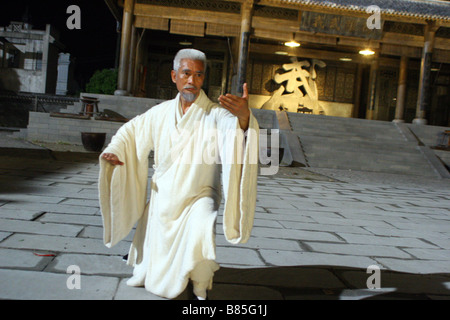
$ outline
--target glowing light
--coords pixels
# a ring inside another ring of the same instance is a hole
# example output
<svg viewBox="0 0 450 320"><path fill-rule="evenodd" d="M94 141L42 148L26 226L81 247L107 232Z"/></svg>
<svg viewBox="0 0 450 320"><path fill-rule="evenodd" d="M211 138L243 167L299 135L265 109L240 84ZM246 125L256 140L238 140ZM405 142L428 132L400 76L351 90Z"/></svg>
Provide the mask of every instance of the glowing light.
<svg viewBox="0 0 450 320"><path fill-rule="evenodd" d="M375 54L375 52L373 50L369 49L366 49L359 51L359 54L367 56Z"/></svg>
<svg viewBox="0 0 450 320"><path fill-rule="evenodd" d="M290 42L285 42L284 45L290 47L299 47L300 45L301 44L295 41L288 41Z"/></svg>

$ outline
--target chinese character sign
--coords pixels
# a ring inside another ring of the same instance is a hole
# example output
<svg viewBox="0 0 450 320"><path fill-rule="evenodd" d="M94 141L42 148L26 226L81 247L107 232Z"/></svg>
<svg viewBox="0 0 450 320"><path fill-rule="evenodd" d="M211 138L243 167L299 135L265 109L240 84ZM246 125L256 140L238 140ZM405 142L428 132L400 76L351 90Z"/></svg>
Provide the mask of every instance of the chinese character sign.
<svg viewBox="0 0 450 320"><path fill-rule="evenodd" d="M283 110L291 112L306 112L318 114L322 114L323 110L319 103L318 96L318 92L316 84L317 73L315 69L317 67L325 68L326 64L322 61L314 59L310 62L306 60L302 61L294 61L288 64L285 64L281 67L287 72L280 74L275 74L274 81L278 84L283 84L273 94L271 98L262 106L262 109L279 110Z"/></svg>

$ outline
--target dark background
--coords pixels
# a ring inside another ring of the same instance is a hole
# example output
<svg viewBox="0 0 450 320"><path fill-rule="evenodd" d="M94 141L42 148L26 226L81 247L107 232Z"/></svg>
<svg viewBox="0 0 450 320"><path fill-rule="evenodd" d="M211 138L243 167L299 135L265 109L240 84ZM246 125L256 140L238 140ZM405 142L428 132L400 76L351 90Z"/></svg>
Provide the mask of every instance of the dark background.
<svg viewBox="0 0 450 320"><path fill-rule="evenodd" d="M116 51L118 36L116 20L103 0L49 0L1 0L0 5L0 26L4 27L9 25L11 21L25 21L31 24L34 29L45 30L46 24L50 24L59 32L59 40L65 48L64 52L68 52L75 61L75 79L82 90L95 71L107 68L114 68L116 60ZM66 22L72 13L66 13L67 7L74 4L79 6L81 11L81 29L67 29Z"/></svg>

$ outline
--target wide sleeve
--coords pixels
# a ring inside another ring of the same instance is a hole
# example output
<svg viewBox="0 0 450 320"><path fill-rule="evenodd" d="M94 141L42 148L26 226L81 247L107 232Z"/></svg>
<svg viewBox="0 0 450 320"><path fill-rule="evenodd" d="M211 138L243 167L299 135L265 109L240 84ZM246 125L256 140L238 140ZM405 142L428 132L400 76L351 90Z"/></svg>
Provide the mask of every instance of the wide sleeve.
<svg viewBox="0 0 450 320"><path fill-rule="evenodd" d="M152 147L151 134L147 131L150 129L148 116L138 116L122 126L113 137L110 144L106 147L103 153L114 153L125 164L113 166L99 156L100 167L98 184L99 194L99 199L104 231L103 233L104 243L107 247L111 247L127 236L136 223L142 215L146 204L148 168L148 155Z"/></svg>
<svg viewBox="0 0 450 320"><path fill-rule="evenodd" d="M250 116L249 127L245 133L240 129L238 118L230 114L224 114L218 121L219 140L221 144L220 149L219 147L222 166L222 180L224 200L223 226L225 236L228 242L235 244L247 242L250 236L253 225L256 202L257 190L258 159L259 141L259 127L256 118L251 114Z"/></svg>

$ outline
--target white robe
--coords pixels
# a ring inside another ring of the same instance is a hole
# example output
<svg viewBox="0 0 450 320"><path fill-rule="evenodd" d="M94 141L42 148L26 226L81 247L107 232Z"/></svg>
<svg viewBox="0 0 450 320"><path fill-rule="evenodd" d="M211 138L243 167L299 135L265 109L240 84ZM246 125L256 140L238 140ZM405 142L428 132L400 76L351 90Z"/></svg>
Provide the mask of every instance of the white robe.
<svg viewBox="0 0 450 320"><path fill-rule="evenodd" d="M174 298L184 290L189 280L190 274L197 264L206 260L215 261L215 224L222 194L221 185L222 181L224 200L223 227L226 240L234 244L246 242L250 236L253 223L257 189L258 149L259 130L257 121L251 113L245 141L235 137L242 137L243 132L240 128L238 119L227 110L210 101L203 91L183 116L178 115L180 96L153 107L146 112L134 118L120 128L104 152L113 153L125 164L114 166L100 158L99 194L104 230L104 244L110 248L127 236L137 222L136 232L130 249L128 263L134 266L133 278L128 281L128 285L145 286L146 290L163 297ZM148 155L154 149L155 172L152 177L150 199L147 203Z"/></svg>

